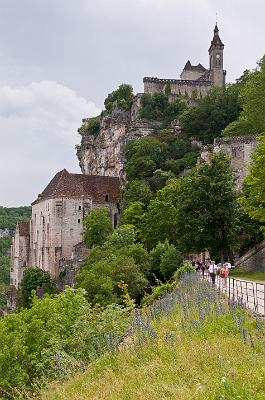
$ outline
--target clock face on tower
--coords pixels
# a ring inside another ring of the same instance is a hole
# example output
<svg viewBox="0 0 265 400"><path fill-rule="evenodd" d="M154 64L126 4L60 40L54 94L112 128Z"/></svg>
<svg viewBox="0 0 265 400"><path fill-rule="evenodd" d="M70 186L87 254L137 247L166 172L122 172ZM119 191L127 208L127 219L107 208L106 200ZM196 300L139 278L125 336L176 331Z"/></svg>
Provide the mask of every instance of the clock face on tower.
<svg viewBox="0 0 265 400"><path fill-rule="evenodd" d="M220 54L216 54L216 59L220 59L221 55L220 57Z"/></svg>

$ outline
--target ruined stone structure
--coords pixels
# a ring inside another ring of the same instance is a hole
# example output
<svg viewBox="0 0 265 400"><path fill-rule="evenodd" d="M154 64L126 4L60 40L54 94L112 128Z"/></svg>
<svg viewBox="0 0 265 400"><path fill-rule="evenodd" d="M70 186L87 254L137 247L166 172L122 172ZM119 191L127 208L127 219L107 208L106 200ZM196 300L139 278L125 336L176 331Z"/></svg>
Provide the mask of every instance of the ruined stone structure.
<svg viewBox="0 0 265 400"><path fill-rule="evenodd" d="M25 270L29 265L30 251L30 221L26 222L17 222L16 229L14 235L12 239L11 252L11 264L10 277L11 285L18 287L19 281L20 283L22 278Z"/></svg>
<svg viewBox="0 0 265 400"><path fill-rule="evenodd" d="M120 185L119 179L114 177L88 176L81 174L72 174L64 169L56 174L52 180L44 190L32 204L32 218L30 223L18 223L16 232L13 238L12 255L12 267L11 284L17 287L21 281L24 271L27 266L31 266L38 267L51 273L52 277L58 278L60 271L60 264L64 261L73 258L72 253L76 246L82 241L83 225L83 221L86 214L89 210L99 207L107 207L114 227L119 221L119 207Z"/></svg>
<svg viewBox="0 0 265 400"><path fill-rule="evenodd" d="M143 81L144 83L144 93L154 93L165 92L166 87L170 87L171 93L178 96L187 97L185 98L204 97L208 93L211 88L215 86L219 87L225 85L225 80L226 72L223 68L223 55L224 45L219 36L219 31L217 23L214 30L214 35L209 50L209 68L207 69L199 63L197 66L192 66L190 61L187 62L180 76L181 79L162 79L154 77L145 77Z"/></svg>
<svg viewBox="0 0 265 400"><path fill-rule="evenodd" d="M210 158L212 154L218 152L223 151L230 157L232 166L235 171L237 175L237 188L241 190L244 179L248 173L248 163L251 162L251 154L257 147L257 140L256 136L249 136L244 136L235 137L227 138L216 138L213 145L209 145L202 148L201 154L201 158L200 162L209 162Z"/></svg>
<svg viewBox="0 0 265 400"><path fill-rule="evenodd" d="M264 272L265 274L265 240L262 241L255 246L253 247L246 253L236 261L236 266L242 268L247 271L257 271Z"/></svg>

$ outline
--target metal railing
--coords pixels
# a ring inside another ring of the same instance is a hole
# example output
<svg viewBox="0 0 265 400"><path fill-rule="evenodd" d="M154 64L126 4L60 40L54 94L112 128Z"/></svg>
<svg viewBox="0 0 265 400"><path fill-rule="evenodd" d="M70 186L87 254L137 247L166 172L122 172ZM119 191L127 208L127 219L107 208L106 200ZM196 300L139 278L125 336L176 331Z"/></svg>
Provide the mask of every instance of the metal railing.
<svg viewBox="0 0 265 400"><path fill-rule="evenodd" d="M258 314L265 317L265 284L252 281L242 280L235 278L231 277L223 278L217 275L216 277L215 286L219 291L226 294L230 300L234 300L245 307ZM212 282L210 275L206 272L204 278Z"/></svg>

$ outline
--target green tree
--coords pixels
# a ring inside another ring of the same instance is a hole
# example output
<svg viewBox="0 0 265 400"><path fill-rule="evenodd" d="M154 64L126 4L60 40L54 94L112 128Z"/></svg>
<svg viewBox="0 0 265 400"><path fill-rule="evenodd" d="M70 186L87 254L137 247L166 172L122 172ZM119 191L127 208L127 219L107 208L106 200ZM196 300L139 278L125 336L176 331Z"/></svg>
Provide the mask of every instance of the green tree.
<svg viewBox="0 0 265 400"><path fill-rule="evenodd" d="M227 126L223 131L223 135L229 136L230 135L259 134L265 131L265 56L258 62L257 68L252 73L246 72L242 80L243 84L242 88L240 92L239 100L242 105L243 109L239 116L238 120Z"/></svg>
<svg viewBox="0 0 265 400"><path fill-rule="evenodd" d="M143 203L139 201L135 201L135 202L130 203L126 209L124 211L122 217L122 223L127 224L133 225L135 228L135 230L139 232L142 223L144 212L144 205Z"/></svg>
<svg viewBox="0 0 265 400"><path fill-rule="evenodd" d="M221 152L213 156L210 164L203 164L196 169L191 173L181 179L178 193L176 198L177 218L177 237L183 251L189 251L193 250L198 252L208 249L213 256L228 256L231 248L235 245L238 222L238 196L235 185L235 177L230 164L230 159L223 153Z"/></svg>
<svg viewBox="0 0 265 400"><path fill-rule="evenodd" d="M105 107L107 112L111 112L113 107L114 103L116 103L118 107L123 109L126 110L130 110L131 106L132 106L134 97L133 94L133 89L131 85L125 84L121 84L118 89L110 93L107 97L104 102Z"/></svg>
<svg viewBox="0 0 265 400"><path fill-rule="evenodd" d="M198 104L190 107L181 115L180 120L183 134L196 139L205 143L212 143L214 138L220 136L223 129L229 124L237 119L241 110L238 98L241 87L241 84L237 83L232 85L228 85L223 88L215 88L206 96L198 101Z"/></svg>
<svg viewBox="0 0 265 400"><path fill-rule="evenodd" d="M106 242L106 246L112 246L110 247L120 248L130 246L134 244L136 240L136 236L135 234L134 227L131 225L122 225L118 227L117 227L107 239Z"/></svg>
<svg viewBox="0 0 265 400"><path fill-rule="evenodd" d="M106 258L96 262L88 267L87 268L84 264L77 278L77 286L85 289L87 293L87 300L92 304L97 304L105 305L113 303L123 303L123 294L119 286L120 283L123 282L128 285L128 291L130 296L137 301L139 301L143 295L148 282L144 275L140 270L139 266L135 262L133 258L118 252L116 254L112 253Z"/></svg>
<svg viewBox="0 0 265 400"><path fill-rule="evenodd" d="M126 187L123 193L123 207L127 207L130 203L136 202L140 202L144 204L145 205L147 205L153 196L153 194L148 183L143 180L136 179L131 181L127 183Z"/></svg>
<svg viewBox="0 0 265 400"><path fill-rule="evenodd" d="M43 290L43 293L53 294L57 292L55 285L52 280L49 272L41 270L40 268L27 268L24 273L20 288L19 297L19 305L23 307L29 308L32 304L32 292L34 289L36 292L39 287Z"/></svg>
<svg viewBox="0 0 265 400"><path fill-rule="evenodd" d="M250 165L250 172L247 176L244 181L244 195L241 200L246 212L250 218L260 223L261 225L261 229L264 230L265 222L265 184L264 180L265 172L265 134L262 134L258 140L258 147L256 151L252 153L252 161Z"/></svg>
<svg viewBox="0 0 265 400"><path fill-rule="evenodd" d="M103 244L106 239L113 231L112 224L111 220L109 216L109 210L106 208L99 208L90 211L86 216L84 220L84 242L90 247Z"/></svg>

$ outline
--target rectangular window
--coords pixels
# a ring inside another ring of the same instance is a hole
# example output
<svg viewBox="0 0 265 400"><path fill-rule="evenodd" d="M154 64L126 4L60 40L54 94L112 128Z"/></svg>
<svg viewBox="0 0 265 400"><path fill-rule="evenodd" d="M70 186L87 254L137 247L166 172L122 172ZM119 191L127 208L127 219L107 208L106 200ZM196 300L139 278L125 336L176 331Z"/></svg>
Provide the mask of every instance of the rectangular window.
<svg viewBox="0 0 265 400"><path fill-rule="evenodd" d="M79 218L78 221L79 224L81 222Z"/></svg>

